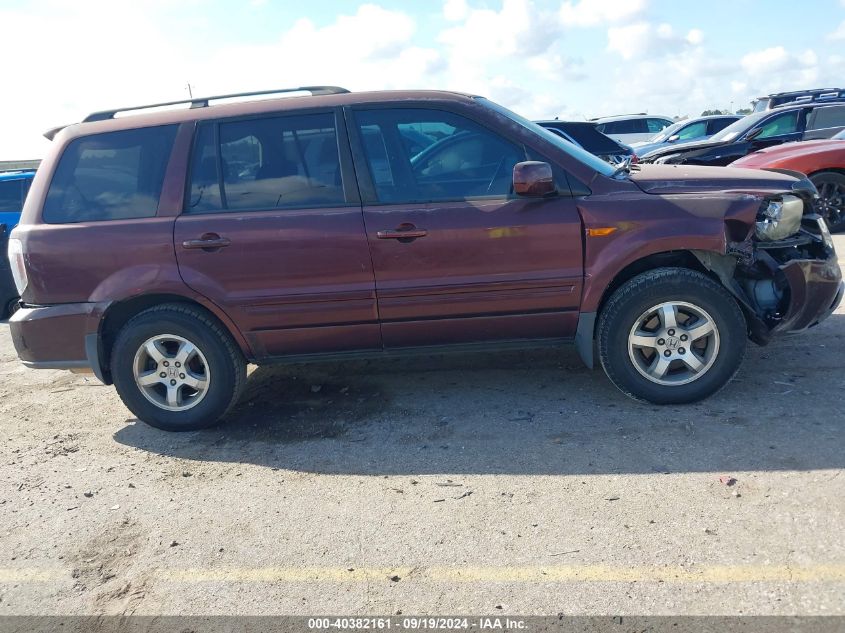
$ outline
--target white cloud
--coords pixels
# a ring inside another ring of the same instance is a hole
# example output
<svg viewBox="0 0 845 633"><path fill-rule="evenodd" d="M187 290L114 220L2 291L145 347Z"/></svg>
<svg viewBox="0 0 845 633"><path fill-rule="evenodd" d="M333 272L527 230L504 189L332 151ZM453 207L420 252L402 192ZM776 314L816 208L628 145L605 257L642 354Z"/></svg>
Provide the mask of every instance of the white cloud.
<svg viewBox="0 0 845 633"><path fill-rule="evenodd" d="M818 58L814 50L807 50L798 54L790 53L782 46L778 46L751 52L741 58L741 66L748 74L754 77L764 74L786 71L803 70L811 69L818 64Z"/></svg>
<svg viewBox="0 0 845 633"><path fill-rule="evenodd" d="M687 46L697 46L703 43L704 35L702 31L696 28L691 30L685 35L679 35L669 23L662 23L656 26L648 22L640 21L629 25L609 28L607 50L618 54L625 60L652 55L656 55L681 49Z"/></svg>
<svg viewBox="0 0 845 633"><path fill-rule="evenodd" d="M445 0L443 8L443 12L444 18L448 21L459 21L465 18L469 11L469 9L466 0Z"/></svg>
<svg viewBox="0 0 845 633"><path fill-rule="evenodd" d="M627 21L643 12L647 5L647 0L568 0L562 3L559 13L559 18L565 26L576 27L589 27L612 23Z"/></svg>
<svg viewBox="0 0 845 633"><path fill-rule="evenodd" d="M827 35L827 39L835 41L845 40L845 21L842 21L836 30ZM843 5L845 5L845 0L843 0Z"/></svg>

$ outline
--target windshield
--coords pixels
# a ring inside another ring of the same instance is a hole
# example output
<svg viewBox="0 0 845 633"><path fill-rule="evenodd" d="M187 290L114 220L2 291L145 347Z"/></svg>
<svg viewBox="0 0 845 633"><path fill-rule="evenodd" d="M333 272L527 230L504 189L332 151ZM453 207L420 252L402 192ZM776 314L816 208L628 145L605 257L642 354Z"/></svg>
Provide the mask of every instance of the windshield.
<svg viewBox="0 0 845 633"><path fill-rule="evenodd" d="M845 129L844 129L832 137L832 139L843 140L845 140Z"/></svg>
<svg viewBox="0 0 845 633"><path fill-rule="evenodd" d="M476 97L478 102L503 115L540 136L580 162L605 176L610 177L615 173L615 169L611 165L594 155L568 141L547 129L483 97Z"/></svg>
<svg viewBox="0 0 845 633"><path fill-rule="evenodd" d="M713 142L729 142L742 135L753 127L764 118L773 114L769 111L766 111L748 115L731 124L720 132L712 136L709 140Z"/></svg>
<svg viewBox="0 0 845 633"><path fill-rule="evenodd" d="M650 143L656 143L663 142L676 133L687 124L689 123L689 120L684 120L669 126L656 135L650 138L647 142Z"/></svg>

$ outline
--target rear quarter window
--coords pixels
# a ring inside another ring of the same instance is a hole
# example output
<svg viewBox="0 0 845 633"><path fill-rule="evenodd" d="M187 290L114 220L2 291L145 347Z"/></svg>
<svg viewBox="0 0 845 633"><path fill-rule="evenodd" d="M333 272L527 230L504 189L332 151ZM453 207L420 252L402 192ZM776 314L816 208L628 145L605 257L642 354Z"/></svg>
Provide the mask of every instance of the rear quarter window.
<svg viewBox="0 0 845 633"><path fill-rule="evenodd" d="M43 222L52 224L127 219L151 217L156 215L165 172L175 136L177 125L96 134L75 139L68 144L58 164L49 188L42 215Z"/></svg>

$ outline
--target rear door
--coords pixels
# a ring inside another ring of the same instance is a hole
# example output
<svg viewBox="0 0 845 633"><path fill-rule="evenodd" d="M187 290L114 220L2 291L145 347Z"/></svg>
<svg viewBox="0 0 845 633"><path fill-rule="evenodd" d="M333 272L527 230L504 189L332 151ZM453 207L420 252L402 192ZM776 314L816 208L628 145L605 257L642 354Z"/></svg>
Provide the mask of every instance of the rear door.
<svg viewBox="0 0 845 633"><path fill-rule="evenodd" d="M807 122L804 137L805 140L817 139L828 139L845 129L845 105L837 105L833 106L815 107L807 116Z"/></svg>
<svg viewBox="0 0 845 633"><path fill-rule="evenodd" d="M183 214L175 221L175 245L180 271L187 284L223 308L243 332L257 357L262 358L292 354L381 348L373 275L358 195L342 120L333 109L203 122L198 127L191 168L191 183Z"/></svg>
<svg viewBox="0 0 845 633"><path fill-rule="evenodd" d="M547 199L518 198L511 193L513 164L526 159L526 148L457 113L429 107L396 107L354 110L354 155L364 198L364 215L375 273L384 347L398 347L540 338L572 337L575 332L582 281L581 221L565 181L560 184L561 195ZM430 144L419 152L409 145L409 134L426 136Z"/></svg>

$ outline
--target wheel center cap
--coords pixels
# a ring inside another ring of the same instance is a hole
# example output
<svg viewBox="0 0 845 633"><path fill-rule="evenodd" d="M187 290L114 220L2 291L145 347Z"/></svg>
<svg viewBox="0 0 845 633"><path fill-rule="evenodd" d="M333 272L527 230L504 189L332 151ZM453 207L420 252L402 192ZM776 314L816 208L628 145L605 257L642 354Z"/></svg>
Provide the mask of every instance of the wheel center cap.
<svg viewBox="0 0 845 633"><path fill-rule="evenodd" d="M676 337L667 337L666 341L666 345L667 349L672 350L676 350L680 345L680 339Z"/></svg>
<svg viewBox="0 0 845 633"><path fill-rule="evenodd" d="M167 370L168 376L171 378L177 378L178 376L178 370L174 367L168 367Z"/></svg>

